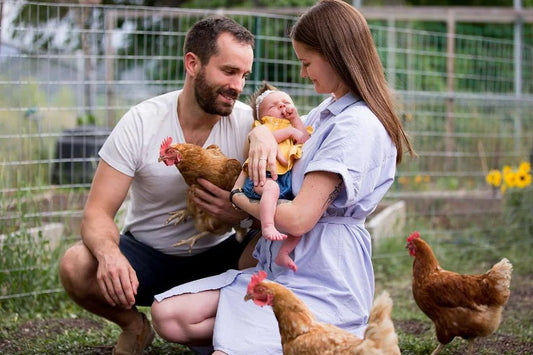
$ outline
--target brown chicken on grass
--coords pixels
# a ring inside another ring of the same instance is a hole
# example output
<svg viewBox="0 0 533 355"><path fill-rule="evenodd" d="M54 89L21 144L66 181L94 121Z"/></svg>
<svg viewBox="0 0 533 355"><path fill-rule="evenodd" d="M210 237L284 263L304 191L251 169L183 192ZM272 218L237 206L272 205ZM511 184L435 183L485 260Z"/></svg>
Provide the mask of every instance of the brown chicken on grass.
<svg viewBox="0 0 533 355"><path fill-rule="evenodd" d="M415 301L420 309L432 320L435 325L436 334L439 344L432 354L438 354L444 346L453 340L457 336L468 340L468 353L472 355L474 339L490 335L496 331L501 321L503 308L511 294L509 288L511 279L512 265L505 257L484 274L474 275L464 275L442 269L429 245L421 239L419 233L415 232L407 238L407 246L410 255L414 257L412 281L412 290Z"/></svg>
<svg viewBox="0 0 533 355"><path fill-rule="evenodd" d="M278 283L266 280L266 274L263 270L253 275L248 287L245 300L251 300L259 306L271 305L278 323L282 344L283 354L288 355L296 354L317 355L347 355L400 354L397 336L391 319L392 301L388 294L384 292L376 299L372 308L366 330L362 339L342 329L330 324L324 324L317 321L315 317L303 302L291 291Z"/></svg>
<svg viewBox="0 0 533 355"><path fill-rule="evenodd" d="M197 240L209 234L219 235L230 231L233 226L222 221L210 215L196 205L193 199L193 188L202 188L197 182L197 178L203 178L225 190L231 190L242 169L239 160L227 158L216 145L211 145L204 149L197 145L185 143L172 144L172 138L168 137L161 143L159 161L164 162L167 166L175 165L182 175L186 183L190 187L187 194L187 209L172 212L166 223L173 222L177 224L186 220L190 217L194 218L194 224L199 233L190 238L180 241L172 246L190 245L190 252ZM238 241L242 241L246 232L243 228L235 227Z"/></svg>

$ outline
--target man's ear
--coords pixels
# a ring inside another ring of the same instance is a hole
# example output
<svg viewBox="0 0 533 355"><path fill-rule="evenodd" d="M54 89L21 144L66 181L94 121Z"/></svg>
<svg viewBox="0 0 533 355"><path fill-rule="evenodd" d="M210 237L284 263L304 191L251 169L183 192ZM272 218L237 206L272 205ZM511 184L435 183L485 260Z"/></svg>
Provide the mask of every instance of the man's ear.
<svg viewBox="0 0 533 355"><path fill-rule="evenodd" d="M201 67L201 62L198 56L191 52L189 52L185 54L184 59L184 67L188 75L194 78L199 71Z"/></svg>

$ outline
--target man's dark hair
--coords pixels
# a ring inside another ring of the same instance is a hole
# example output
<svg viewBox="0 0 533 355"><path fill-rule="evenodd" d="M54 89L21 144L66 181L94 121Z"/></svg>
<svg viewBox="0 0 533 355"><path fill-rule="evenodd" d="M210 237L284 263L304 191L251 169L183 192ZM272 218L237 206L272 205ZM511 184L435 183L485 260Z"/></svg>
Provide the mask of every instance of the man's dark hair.
<svg viewBox="0 0 533 355"><path fill-rule="evenodd" d="M254 36L250 31L232 19L222 16L210 16L199 21L191 27L186 36L183 49L183 54L191 52L197 55L203 65L207 64L210 58L218 52L217 43L218 36L223 33L231 33L238 42L248 44L253 48L254 46Z"/></svg>

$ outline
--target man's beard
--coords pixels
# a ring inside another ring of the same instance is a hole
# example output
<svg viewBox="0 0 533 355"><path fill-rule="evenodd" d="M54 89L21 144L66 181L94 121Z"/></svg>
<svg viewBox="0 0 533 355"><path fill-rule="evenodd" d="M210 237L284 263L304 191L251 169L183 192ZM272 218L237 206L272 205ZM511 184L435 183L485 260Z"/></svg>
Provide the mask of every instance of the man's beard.
<svg viewBox="0 0 533 355"><path fill-rule="evenodd" d="M208 114L215 114L223 116L227 116L231 114L234 104L229 104L225 102L217 103L218 95L222 94L227 97L237 100L240 95L234 90L228 89L230 90L217 89L210 85L207 81L205 73L205 69L202 68L198 74L194 82L194 91L196 100L199 106Z"/></svg>

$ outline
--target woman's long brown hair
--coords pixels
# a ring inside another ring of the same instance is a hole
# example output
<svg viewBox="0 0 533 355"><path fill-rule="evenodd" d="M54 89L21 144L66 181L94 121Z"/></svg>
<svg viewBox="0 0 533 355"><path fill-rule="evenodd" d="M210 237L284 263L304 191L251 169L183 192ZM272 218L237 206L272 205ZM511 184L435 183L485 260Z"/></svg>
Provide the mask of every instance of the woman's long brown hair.
<svg viewBox="0 0 533 355"><path fill-rule="evenodd" d="M311 50L319 53L327 60L353 93L363 99L372 111L382 123L397 149L397 163L400 163L405 149L411 156L415 155L414 150L408 136L404 130L401 121L395 112L393 98L385 78L384 71L369 28L365 19L360 12L350 5L340 0L321 0L302 15L291 30L290 36L293 40L301 43Z"/></svg>

